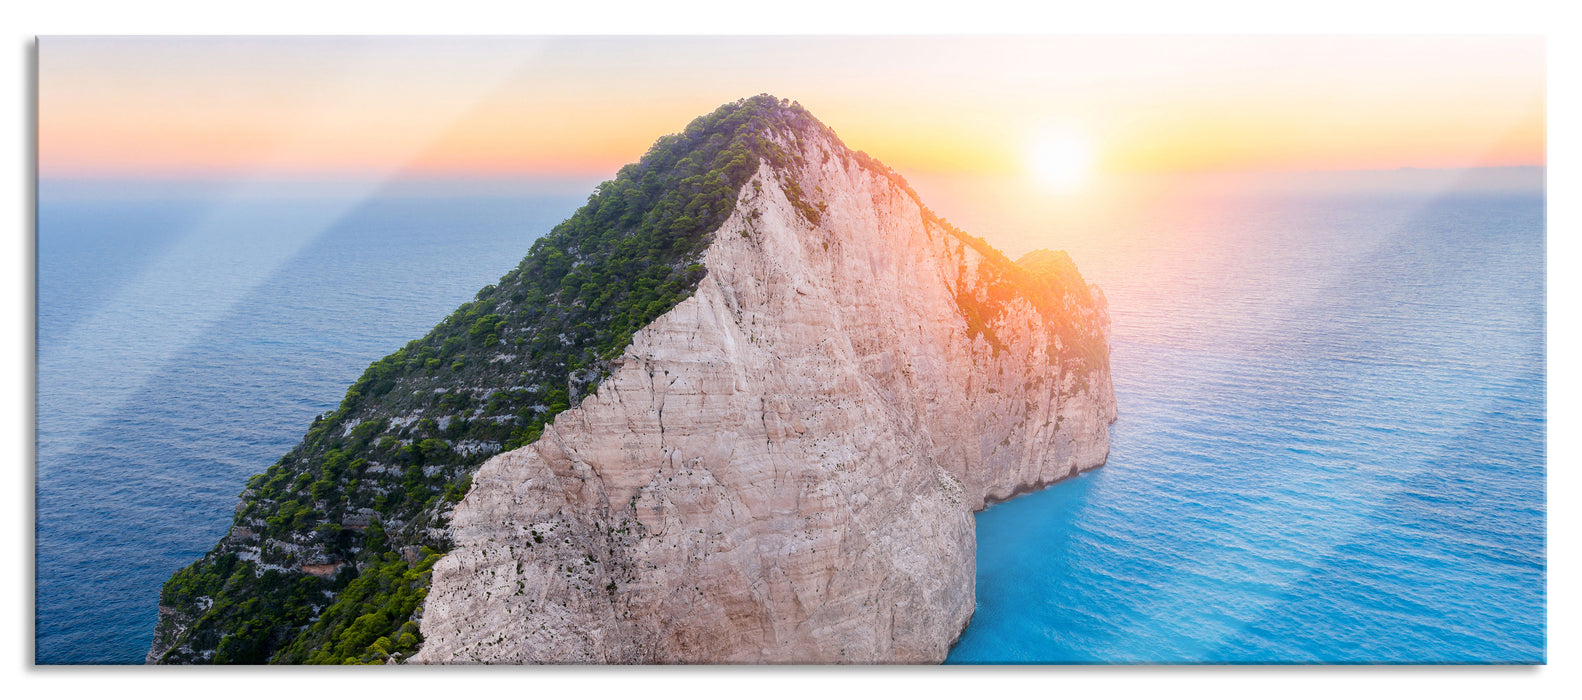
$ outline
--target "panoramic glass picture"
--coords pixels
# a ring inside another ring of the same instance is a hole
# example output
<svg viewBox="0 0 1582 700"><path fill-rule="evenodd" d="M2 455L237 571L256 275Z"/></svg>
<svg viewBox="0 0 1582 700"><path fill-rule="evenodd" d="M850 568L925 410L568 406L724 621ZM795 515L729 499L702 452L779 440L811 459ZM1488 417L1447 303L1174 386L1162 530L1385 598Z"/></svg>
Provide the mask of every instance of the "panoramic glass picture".
<svg viewBox="0 0 1582 700"><path fill-rule="evenodd" d="M1499 36L939 36L927 37L43 37L37 44L35 664L1542 664L1546 662L1546 83L1543 39Z"/></svg>

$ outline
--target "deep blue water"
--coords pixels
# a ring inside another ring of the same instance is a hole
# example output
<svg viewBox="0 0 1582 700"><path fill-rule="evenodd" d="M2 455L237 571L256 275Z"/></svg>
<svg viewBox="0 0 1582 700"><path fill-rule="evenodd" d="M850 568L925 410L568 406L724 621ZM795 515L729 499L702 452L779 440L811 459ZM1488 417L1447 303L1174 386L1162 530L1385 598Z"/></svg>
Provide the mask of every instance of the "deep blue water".
<svg viewBox="0 0 1582 700"><path fill-rule="evenodd" d="M357 204L334 200L96 202L44 200L39 207L38 270L38 436L36 558L36 663L141 663L152 638L159 588L172 572L198 558L223 535L245 478L269 466L300 439L315 415L332 409L367 365L426 332L454 308L516 266L534 239L571 214L583 197L379 198Z"/></svg>
<svg viewBox="0 0 1582 700"><path fill-rule="evenodd" d="M1137 210L1099 236L1077 236L1069 247L1086 277L1106 288L1115 322L1113 366L1120 412L1107 467L979 513L978 609L951 662L1540 661L1544 659L1544 204L1542 196L1251 199ZM516 264L534 238L568 215L582 198L381 198L351 205L335 200L45 201L40 205L36 655L37 663L140 663L151 639L159 585L222 536L242 483L296 444L315 414L331 409L368 363L402 346Z"/></svg>
<svg viewBox="0 0 1582 700"><path fill-rule="evenodd" d="M1545 661L1545 391L1544 202L1541 195L1446 193L1436 197L1333 197L1219 201L1189 209L1139 213L1074 254L1085 275L1105 286L1114 321L1113 371L1120 416L1106 467L978 514L977 612L948 660L953 663L1429 663L1452 662L1537 663Z"/></svg>

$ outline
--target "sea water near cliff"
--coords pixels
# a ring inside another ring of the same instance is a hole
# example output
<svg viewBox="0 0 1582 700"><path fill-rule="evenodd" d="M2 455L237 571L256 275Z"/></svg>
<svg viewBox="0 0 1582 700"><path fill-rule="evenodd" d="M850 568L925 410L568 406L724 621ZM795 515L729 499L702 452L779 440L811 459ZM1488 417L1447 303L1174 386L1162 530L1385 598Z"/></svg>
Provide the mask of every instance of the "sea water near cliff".
<svg viewBox="0 0 1582 700"><path fill-rule="evenodd" d="M1119 411L1107 467L978 513L977 610L948 660L952 663L1542 663L1545 659L1545 205L1543 191L1453 189L1395 195L1347 194L1214 197L1185 206L1142 207L1091 236L1072 231L1074 257L1087 278L1104 287L1114 317L1112 367Z"/></svg>
<svg viewBox="0 0 1582 700"><path fill-rule="evenodd" d="M151 642L160 587L173 572L202 555L224 534L245 479L267 467L298 442L316 414L332 410L367 365L426 332L449 312L518 264L534 239L564 219L583 202L590 184L577 195L533 196L376 195L368 200L323 196L164 198L145 200L41 197L38 213L38 407L36 565L36 663L141 664Z"/></svg>
<svg viewBox="0 0 1582 700"><path fill-rule="evenodd" d="M939 204L920 186L934 208L1015 255L1034 247L1068 247L1085 276L1105 287L1114 320L1114 373L1120 412L1107 467L979 513L977 611L950 662L1540 661L1544 653L1544 200L1538 192L1233 197L1129 209L1093 231L1019 239ZM223 535L241 485L297 442L314 415L332 408L367 364L416 337L518 262L533 238L570 214L583 197L382 197L351 203L332 198L132 201L44 198L39 207L38 409L36 655L37 663L140 663L151 639L159 586Z"/></svg>

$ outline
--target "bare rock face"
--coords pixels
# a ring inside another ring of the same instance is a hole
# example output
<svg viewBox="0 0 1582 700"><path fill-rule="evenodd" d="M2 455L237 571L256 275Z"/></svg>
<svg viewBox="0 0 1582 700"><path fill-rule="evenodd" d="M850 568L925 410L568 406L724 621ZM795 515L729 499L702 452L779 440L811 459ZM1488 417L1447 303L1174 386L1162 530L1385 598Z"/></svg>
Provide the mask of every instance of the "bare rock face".
<svg viewBox="0 0 1582 700"><path fill-rule="evenodd" d="M1115 408L1108 367L1108 315L1096 286L1052 292L1036 288L1036 277L932 217L899 180L823 133L769 134L803 164L786 169L762 164L704 256L708 273L693 295L638 333L596 393L557 417L537 442L484 463L452 519L455 548L437 564L421 622L425 643L415 661L427 663L938 663L974 612L975 509L1103 464Z"/></svg>

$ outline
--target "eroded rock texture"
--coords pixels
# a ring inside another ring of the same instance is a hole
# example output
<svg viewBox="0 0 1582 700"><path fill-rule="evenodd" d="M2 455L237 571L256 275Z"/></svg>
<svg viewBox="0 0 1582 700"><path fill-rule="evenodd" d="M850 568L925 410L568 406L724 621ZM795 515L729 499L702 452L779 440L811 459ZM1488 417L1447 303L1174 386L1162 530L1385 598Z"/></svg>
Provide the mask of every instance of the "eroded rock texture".
<svg viewBox="0 0 1582 700"><path fill-rule="evenodd" d="M939 663L973 614L975 509L1104 463L1110 425L1116 416L1108 363L1108 318L1101 292L1082 283L1064 254L1036 253L1020 267L933 217L895 175L841 145L829 132L809 131L768 135L798 159L791 167L761 165L705 254L707 273L694 295L639 332L595 394L558 416L537 442L486 461L451 519L455 548L438 563L422 617L423 647L416 662L443 663Z"/></svg>

